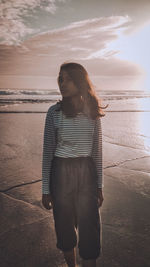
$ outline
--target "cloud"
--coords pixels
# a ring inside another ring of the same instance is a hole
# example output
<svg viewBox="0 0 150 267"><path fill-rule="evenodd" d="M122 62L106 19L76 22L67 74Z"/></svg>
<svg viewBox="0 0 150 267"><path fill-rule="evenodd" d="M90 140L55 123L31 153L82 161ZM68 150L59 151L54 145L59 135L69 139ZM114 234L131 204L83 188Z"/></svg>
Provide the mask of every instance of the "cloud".
<svg viewBox="0 0 150 267"><path fill-rule="evenodd" d="M1 69L1 74L5 73L22 75L24 72L27 75L36 75L53 76L57 75L60 64L65 61L74 61L79 62L85 66L89 70L92 75L113 76L132 76L141 75L142 71L139 66L131 62L120 60L115 58L115 54L119 51L108 50L107 48L108 44L118 38L118 30L124 29L124 26L129 19L128 16L124 17L120 16L116 17L110 16L112 17L97 18L80 21L71 24L65 27L47 32L33 37L29 40L24 41L20 47L1 47L3 58L2 62L3 66ZM11 67L15 65L15 68Z"/></svg>
<svg viewBox="0 0 150 267"><path fill-rule="evenodd" d="M130 33L138 29L150 21L149 11L150 9L150 0L110 0L99 0L101 1L93 0L94 1L88 0L77 1L63 0L5 0L0 3L0 43L8 45L17 45L26 39L38 33L51 28L55 29L60 27L60 25L67 25L74 21L74 28L80 27L84 27L88 18L103 17L109 18L112 17L125 17L127 16L132 19L126 22L126 33ZM106 23L102 18L102 22L105 24ZM116 24L116 28L118 27Z"/></svg>
<svg viewBox="0 0 150 267"><path fill-rule="evenodd" d="M103 77L104 84L108 81L108 88L115 86L118 81L120 86L124 77L124 86L128 87L132 80L135 87L134 81L143 75L143 71L140 66L130 61L124 60L120 60L114 56L120 51L109 49L110 43L118 39L120 31L129 34L142 26L150 20L149 13L150 1L144 0L125 0L103 0L99 1L95 0L92 1L88 0L77 1L63 0L11 0L1 3L1 9L0 38L1 42L0 49L0 70L1 75L17 75L56 76L58 72L60 64L65 61L75 61L83 64L91 75L95 75ZM39 28L34 25L36 19L38 23ZM61 3L66 5L59 9ZM44 17L47 12L48 20ZM43 14L43 20L41 20L41 14Z"/></svg>
<svg viewBox="0 0 150 267"><path fill-rule="evenodd" d="M94 75L99 76L97 75L108 77L119 77L123 76L127 77L132 76L139 76L143 74L145 74L144 73L140 66L132 62L130 62L126 60L120 60L119 58L111 57L109 58L100 58L102 59L97 58L93 59L93 58L85 60L81 60L80 62L86 66L91 74L92 75Z"/></svg>
<svg viewBox="0 0 150 267"><path fill-rule="evenodd" d="M44 1L40 0L5 0L7 1L3 1L0 5L0 36L1 44L13 45L16 44L16 45L20 44L23 39L26 35L35 33L38 31L33 28L29 27L26 18L30 18L30 17L35 15L37 9L43 10L48 12L52 14L55 14L57 7L57 2L65 2L61 0L48 0Z"/></svg>
<svg viewBox="0 0 150 267"><path fill-rule="evenodd" d="M24 41L23 45L29 50L37 55L43 53L47 54L47 56L52 56L56 55L62 57L67 57L71 59L86 59L91 56L98 52L106 49L108 43L118 38L117 30L123 28L125 23L129 20L128 16L124 17L119 16L117 17L107 17L90 19L69 24L68 26L55 30L50 31L45 33L39 34L35 36L29 40ZM107 55L108 57L108 50Z"/></svg>
<svg viewBox="0 0 150 267"><path fill-rule="evenodd" d="M84 15L84 8L86 11L86 15L87 13L90 18L93 13L95 18L97 16L101 17L120 16L124 16L128 15L131 19L131 21L127 23L128 28L127 26L126 32L127 34L132 33L138 30L150 22L150 15L149 17L150 9L150 1L148 0L98 0L100 1L94 0L83 0L79 2L78 8L74 1L74 3L73 7L75 8L76 13L80 13L79 14L83 13ZM73 0L72 3L73 5Z"/></svg>
<svg viewBox="0 0 150 267"><path fill-rule="evenodd" d="M105 4L108 5L109 3L109 9L115 15L119 14L124 16L126 13L131 19L131 21L127 22L126 26L127 26L126 30L126 34L131 34L143 27L147 24L150 23L150 15L149 17L150 9L150 1L148 0L142 0L144 1L138 0L116 0L108 1L110 0L105 0Z"/></svg>

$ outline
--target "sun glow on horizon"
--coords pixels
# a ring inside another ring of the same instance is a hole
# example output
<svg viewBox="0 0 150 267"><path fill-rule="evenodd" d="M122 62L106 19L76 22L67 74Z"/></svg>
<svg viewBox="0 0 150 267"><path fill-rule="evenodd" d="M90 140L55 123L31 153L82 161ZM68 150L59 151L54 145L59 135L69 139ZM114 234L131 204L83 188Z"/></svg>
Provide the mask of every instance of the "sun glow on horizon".
<svg viewBox="0 0 150 267"><path fill-rule="evenodd" d="M125 34L121 31L118 31L118 39L108 45L108 49L106 50L114 51L116 57L122 60L126 60L138 64L143 70L143 77L145 72L145 78L143 84L143 88L141 89L149 90L150 92L150 66L149 68L150 60L150 55L149 51L150 43L150 24L149 24L144 27L138 31L129 35Z"/></svg>

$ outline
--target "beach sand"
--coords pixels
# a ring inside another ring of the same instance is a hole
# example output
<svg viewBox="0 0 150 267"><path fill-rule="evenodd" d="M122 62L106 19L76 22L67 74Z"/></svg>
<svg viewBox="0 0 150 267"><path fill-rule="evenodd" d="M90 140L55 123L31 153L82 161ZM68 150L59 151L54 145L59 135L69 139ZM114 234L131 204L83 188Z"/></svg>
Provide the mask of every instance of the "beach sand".
<svg viewBox="0 0 150 267"><path fill-rule="evenodd" d="M56 247L56 241L52 211L48 211L43 208L41 202L41 177L42 157L43 135L46 112L51 104L48 103L44 104L31 104L11 105L1 108L0 119L0 127L1 131L0 140L1 149L0 152L0 177L1 217L0 221L1 233L0 252L1 250L0 266L5 267L45 267L66 266L62 254ZM98 260L98 266L109 267L146 267L150 266L150 255L149 251L150 243L149 239L150 215L149 211L150 203L150 138L149 119L150 113L147 109L137 107L137 103L129 100L127 106L123 99L118 104L114 101L107 111L106 116L102 119L103 141L104 181L104 202L101 209L102 225L102 256ZM78 267L80 264L80 259L78 255L77 259Z"/></svg>

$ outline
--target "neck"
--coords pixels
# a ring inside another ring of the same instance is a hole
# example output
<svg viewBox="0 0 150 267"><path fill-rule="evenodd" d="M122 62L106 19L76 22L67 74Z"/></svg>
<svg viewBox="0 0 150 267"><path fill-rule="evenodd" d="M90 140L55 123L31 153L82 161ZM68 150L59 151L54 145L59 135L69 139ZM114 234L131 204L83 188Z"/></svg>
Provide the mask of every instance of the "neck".
<svg viewBox="0 0 150 267"><path fill-rule="evenodd" d="M61 108L64 113L65 114L69 116L70 116L71 113L71 116L74 116L78 114L76 113L83 112L84 108L83 101L80 95L76 96L78 95L71 97L63 97L62 101L61 102Z"/></svg>
<svg viewBox="0 0 150 267"><path fill-rule="evenodd" d="M72 97L71 100L72 103L75 108L78 108L79 104L79 101L81 104L80 100L81 102L81 96L80 95L76 95Z"/></svg>
<svg viewBox="0 0 150 267"><path fill-rule="evenodd" d="M64 101L66 101L74 106L76 110L79 106L79 103L82 103L80 102L81 100L81 96L79 95L75 95L75 96L63 98Z"/></svg>

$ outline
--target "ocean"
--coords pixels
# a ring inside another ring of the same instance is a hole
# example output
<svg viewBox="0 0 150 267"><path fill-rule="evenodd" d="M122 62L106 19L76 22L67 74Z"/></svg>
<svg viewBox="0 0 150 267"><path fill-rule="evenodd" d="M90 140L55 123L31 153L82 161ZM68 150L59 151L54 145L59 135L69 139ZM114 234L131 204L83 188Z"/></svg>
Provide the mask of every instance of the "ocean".
<svg viewBox="0 0 150 267"><path fill-rule="evenodd" d="M14 104L29 103L47 103L56 101L60 99L61 99L61 97L60 92L56 89L49 89L51 90L44 89L38 90L34 89L0 89L0 106L6 106ZM146 98L150 98L150 92L146 91L138 90L129 90L123 91L119 90L111 91L98 91L97 89L96 93L102 100L106 101L117 100L129 99Z"/></svg>

